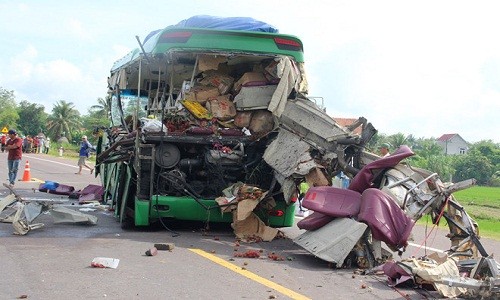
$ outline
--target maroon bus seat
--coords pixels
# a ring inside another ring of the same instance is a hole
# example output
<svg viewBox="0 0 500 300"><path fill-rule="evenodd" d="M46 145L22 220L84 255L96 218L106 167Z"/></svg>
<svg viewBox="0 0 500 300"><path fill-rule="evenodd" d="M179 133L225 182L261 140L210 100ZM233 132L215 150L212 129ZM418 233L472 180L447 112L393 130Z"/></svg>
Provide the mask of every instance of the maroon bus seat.
<svg viewBox="0 0 500 300"><path fill-rule="evenodd" d="M360 212L358 215L358 221L366 223L369 227L374 238L384 242L389 246L395 247L397 249L407 245L408 238L414 225L414 220L407 216L395 201L388 195L379 189L369 188L362 193Z"/></svg>
<svg viewBox="0 0 500 300"><path fill-rule="evenodd" d="M355 191L337 188L329 186L310 187L302 201L302 206L315 212L318 212L329 216L338 217L353 217L358 215L361 203L361 194Z"/></svg>
<svg viewBox="0 0 500 300"><path fill-rule="evenodd" d="M314 230L322 227L334 219L334 217L322 214L322 213L317 212L313 212L313 213L299 221L297 224L298 228L306 230Z"/></svg>
<svg viewBox="0 0 500 300"><path fill-rule="evenodd" d="M370 163L365 166L355 175L347 189L355 191L361 193L368 188L377 187L372 185L375 178L379 173L379 171L396 166L400 161L410 156L414 155L413 151L406 145L401 145L395 152L390 155L386 157L381 158Z"/></svg>
<svg viewBox="0 0 500 300"><path fill-rule="evenodd" d="M96 201L96 200L100 202L103 201L103 197L105 190L104 186L90 184L82 190L80 192L79 198L79 203L83 203L89 201Z"/></svg>

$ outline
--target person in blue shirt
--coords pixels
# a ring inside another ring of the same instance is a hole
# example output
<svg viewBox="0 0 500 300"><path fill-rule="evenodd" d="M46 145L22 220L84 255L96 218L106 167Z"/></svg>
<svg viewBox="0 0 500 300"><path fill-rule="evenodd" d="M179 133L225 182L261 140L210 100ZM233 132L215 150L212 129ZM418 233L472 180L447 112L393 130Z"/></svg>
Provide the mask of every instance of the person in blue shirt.
<svg viewBox="0 0 500 300"><path fill-rule="evenodd" d="M92 174L94 170L95 169L87 164L87 160L91 151L95 150L94 148L87 139L87 136L84 135L80 144L79 157L78 163L79 169L79 170L76 174L80 175L82 171L82 168L85 167L89 169L90 170L90 174Z"/></svg>

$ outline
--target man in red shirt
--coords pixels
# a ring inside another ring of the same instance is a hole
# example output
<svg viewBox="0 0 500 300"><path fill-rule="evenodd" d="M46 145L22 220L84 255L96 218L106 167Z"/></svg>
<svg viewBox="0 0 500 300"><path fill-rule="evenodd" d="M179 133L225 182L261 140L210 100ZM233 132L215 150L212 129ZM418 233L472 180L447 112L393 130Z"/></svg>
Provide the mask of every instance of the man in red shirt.
<svg viewBox="0 0 500 300"><path fill-rule="evenodd" d="M9 186L12 187L14 186L17 175L17 173L22 156L22 146L23 142L22 139L17 136L16 130L10 129L8 133L10 139L8 140L5 148L8 150L8 168Z"/></svg>
<svg viewBox="0 0 500 300"><path fill-rule="evenodd" d="M3 153L5 150L6 142L7 138L6 135L2 134L1 137L1 152Z"/></svg>

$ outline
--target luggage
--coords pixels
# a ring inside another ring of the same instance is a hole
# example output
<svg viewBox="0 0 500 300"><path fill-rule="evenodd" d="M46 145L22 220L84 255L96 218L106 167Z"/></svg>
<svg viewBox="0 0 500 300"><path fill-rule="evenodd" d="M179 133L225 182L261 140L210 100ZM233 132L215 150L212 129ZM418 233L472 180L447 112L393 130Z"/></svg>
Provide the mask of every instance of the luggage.
<svg viewBox="0 0 500 300"><path fill-rule="evenodd" d="M46 192L52 194L62 195L66 195L68 196L74 192L75 188L72 186L66 185L51 181L46 181L46 182L39 185L39 191L42 192Z"/></svg>

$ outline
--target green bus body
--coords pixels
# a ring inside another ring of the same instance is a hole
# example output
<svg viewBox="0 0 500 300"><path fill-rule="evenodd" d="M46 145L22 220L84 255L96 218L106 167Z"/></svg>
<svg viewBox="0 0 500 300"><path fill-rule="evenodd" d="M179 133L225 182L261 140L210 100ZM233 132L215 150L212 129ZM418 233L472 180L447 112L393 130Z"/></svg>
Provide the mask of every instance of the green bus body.
<svg viewBox="0 0 500 300"><path fill-rule="evenodd" d="M170 100L182 93L180 83L191 79L196 72L197 64L195 63L191 72L192 57L196 57L196 62L199 55L218 57L222 56L228 59L239 58L243 61L259 61L278 60L286 57L302 68L304 60L302 43L297 37L282 34L232 30L220 30L193 28L166 28L149 37L144 44L113 64L109 84L111 99L113 127L100 137L98 152L98 168L107 197L112 200L116 215L123 224L132 222L136 226L147 226L162 218L191 221L232 222L233 218L232 213L222 213L214 198L199 198L191 194L179 195L178 191L173 194L168 194L175 182L161 183L166 180L164 167L158 167L157 152L165 144L178 145L182 156L190 146L198 149L208 148L218 142L231 147L241 144L257 153L255 157L259 157L265 149L265 143L255 147L256 142L246 137L222 137L217 135L201 136L187 136L170 132L164 135L145 134L136 129L136 125L126 121L125 111L135 111L132 121L137 123L140 117L154 115L158 117L174 112L167 107L153 109L152 103L159 93ZM271 209L265 209L259 206L254 211L262 221L271 226L282 227L292 226L294 221L294 206L289 199L283 199L276 184L265 176L271 176L272 170L266 170L265 175L261 178L265 186L274 188L276 206ZM179 75L172 70L179 66L185 67L187 61L188 71ZM125 91L131 91L133 101L124 104ZM127 82L125 87L118 77L127 75ZM156 84L156 89L152 92L151 84ZM210 190L210 182L203 187ZM175 65L175 59L183 64ZM237 164L234 168L244 168ZM203 157L202 152L196 157ZM171 187L162 188L163 184Z"/></svg>

